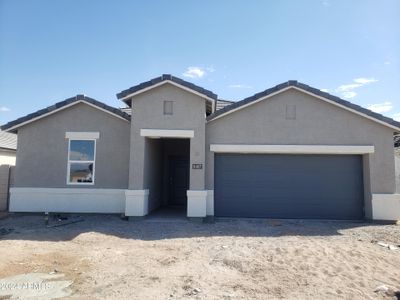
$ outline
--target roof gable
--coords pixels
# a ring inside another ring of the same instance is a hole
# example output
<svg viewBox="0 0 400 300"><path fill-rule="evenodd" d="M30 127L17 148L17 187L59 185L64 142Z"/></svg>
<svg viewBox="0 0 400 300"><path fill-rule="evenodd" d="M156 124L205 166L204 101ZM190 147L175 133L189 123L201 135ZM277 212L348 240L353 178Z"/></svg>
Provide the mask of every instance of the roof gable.
<svg viewBox="0 0 400 300"><path fill-rule="evenodd" d="M129 103L129 98L164 84L169 83L184 89L197 95L202 96L214 102L217 98L217 95L210 91L194 84L169 74L163 74L162 76L154 78L148 81L139 84L128 89L124 90L117 94L117 98Z"/></svg>
<svg viewBox="0 0 400 300"><path fill-rule="evenodd" d="M225 107L215 112L207 117L207 121L212 121L256 103L269 98L290 89L295 89L347 110L381 124L389 127L397 131L400 131L400 123L392 119L345 100L299 82L291 80L261 92Z"/></svg>
<svg viewBox="0 0 400 300"><path fill-rule="evenodd" d="M126 113L118 109L105 104L92 98L88 97L84 95L77 95L77 96L66 99L53 105L22 117L8 123L0 127L2 130L15 133L19 127L20 127L35 121L46 117L50 115L79 103L84 103L93 107L101 110L114 116L126 121L130 122L130 116Z"/></svg>

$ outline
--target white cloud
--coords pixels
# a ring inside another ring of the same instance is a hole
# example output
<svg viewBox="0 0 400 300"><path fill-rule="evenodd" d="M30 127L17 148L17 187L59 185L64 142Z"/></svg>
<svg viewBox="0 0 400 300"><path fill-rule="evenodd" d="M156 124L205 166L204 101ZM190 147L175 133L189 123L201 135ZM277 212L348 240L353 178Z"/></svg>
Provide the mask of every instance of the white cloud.
<svg viewBox="0 0 400 300"><path fill-rule="evenodd" d="M355 82L359 84L363 85L371 83L377 82L379 81L374 78L357 78L353 80Z"/></svg>
<svg viewBox="0 0 400 300"><path fill-rule="evenodd" d="M392 115L392 118L397 121L400 121L400 113L396 113Z"/></svg>
<svg viewBox="0 0 400 300"><path fill-rule="evenodd" d="M199 67L188 67L184 73L183 74L184 77L195 78L202 78L206 73L204 69Z"/></svg>
<svg viewBox="0 0 400 300"><path fill-rule="evenodd" d="M227 87L232 88L237 88L241 89L239 88L246 89L250 89L253 87L248 85L242 84L232 84Z"/></svg>
<svg viewBox="0 0 400 300"><path fill-rule="evenodd" d="M322 92L328 93L330 91L327 89L321 89Z"/></svg>
<svg viewBox="0 0 400 300"><path fill-rule="evenodd" d="M391 62L387 60L387 61L384 62L384 65L390 65L391 63Z"/></svg>
<svg viewBox="0 0 400 300"><path fill-rule="evenodd" d="M1 106L0 108L0 112L7 112L11 110L7 107Z"/></svg>
<svg viewBox="0 0 400 300"><path fill-rule="evenodd" d="M362 84L359 84L355 83L353 84L348 84L339 86L337 89L338 92L343 92L350 91L354 89L362 86Z"/></svg>
<svg viewBox="0 0 400 300"><path fill-rule="evenodd" d="M393 109L393 106L391 102L387 101L386 102L374 104L369 105L368 108L369 109L377 113L383 113L388 112Z"/></svg>
<svg viewBox="0 0 400 300"><path fill-rule="evenodd" d="M335 91L341 94L342 97L347 99L354 98L357 94L354 90L368 84L378 82L378 80L374 78L355 78L357 79L353 79L353 82L349 84L345 84L338 87Z"/></svg>
<svg viewBox="0 0 400 300"><path fill-rule="evenodd" d="M342 97L346 99L350 99L355 97L357 94L356 92L352 91L345 91L343 92L342 93Z"/></svg>

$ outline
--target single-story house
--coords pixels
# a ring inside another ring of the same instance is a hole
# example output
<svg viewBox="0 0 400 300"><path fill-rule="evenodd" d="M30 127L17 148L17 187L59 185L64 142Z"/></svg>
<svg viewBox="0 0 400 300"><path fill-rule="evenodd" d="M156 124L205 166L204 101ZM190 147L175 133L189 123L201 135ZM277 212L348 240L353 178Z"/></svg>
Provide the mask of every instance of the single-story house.
<svg viewBox="0 0 400 300"><path fill-rule="evenodd" d="M187 217L238 217L400 220L400 195L396 194L393 135L400 131L400 123L364 108L296 81L288 81L237 102L221 100L211 91L170 75L163 75L118 93L117 97L128 106L123 109L114 108L83 95L78 95L4 125L2 130L18 134L18 144L14 186L11 190L10 210L16 212L60 212L121 213L133 217L142 217L162 206L185 206Z"/></svg>
<svg viewBox="0 0 400 300"><path fill-rule="evenodd" d="M0 165L9 165L14 166L15 164L16 158L17 136L18 135L6 132L0 130Z"/></svg>

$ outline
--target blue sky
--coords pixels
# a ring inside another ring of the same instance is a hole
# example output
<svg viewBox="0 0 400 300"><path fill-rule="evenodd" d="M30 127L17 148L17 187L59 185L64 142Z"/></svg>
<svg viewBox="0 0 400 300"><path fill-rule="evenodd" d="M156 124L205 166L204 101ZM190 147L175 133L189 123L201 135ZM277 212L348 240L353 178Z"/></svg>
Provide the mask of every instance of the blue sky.
<svg viewBox="0 0 400 300"><path fill-rule="evenodd" d="M165 73L173 74L217 93L220 98L238 100L288 80L295 79L400 120L400 0L346 0L214 1L166 1L38 0L34 1L0 0L0 124L4 123L77 94L82 93L114 106L123 106L114 96L119 91Z"/></svg>

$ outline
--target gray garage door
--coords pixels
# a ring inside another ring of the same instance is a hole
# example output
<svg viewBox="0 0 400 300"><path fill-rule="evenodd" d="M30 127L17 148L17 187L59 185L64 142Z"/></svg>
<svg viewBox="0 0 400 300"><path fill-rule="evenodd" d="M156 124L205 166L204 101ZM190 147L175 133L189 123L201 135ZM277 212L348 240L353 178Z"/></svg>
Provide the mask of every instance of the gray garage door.
<svg viewBox="0 0 400 300"><path fill-rule="evenodd" d="M361 156L353 155L283 155L215 154L215 215L222 217L259 217L282 218L348 219L363 219L363 193L362 160Z"/></svg>

